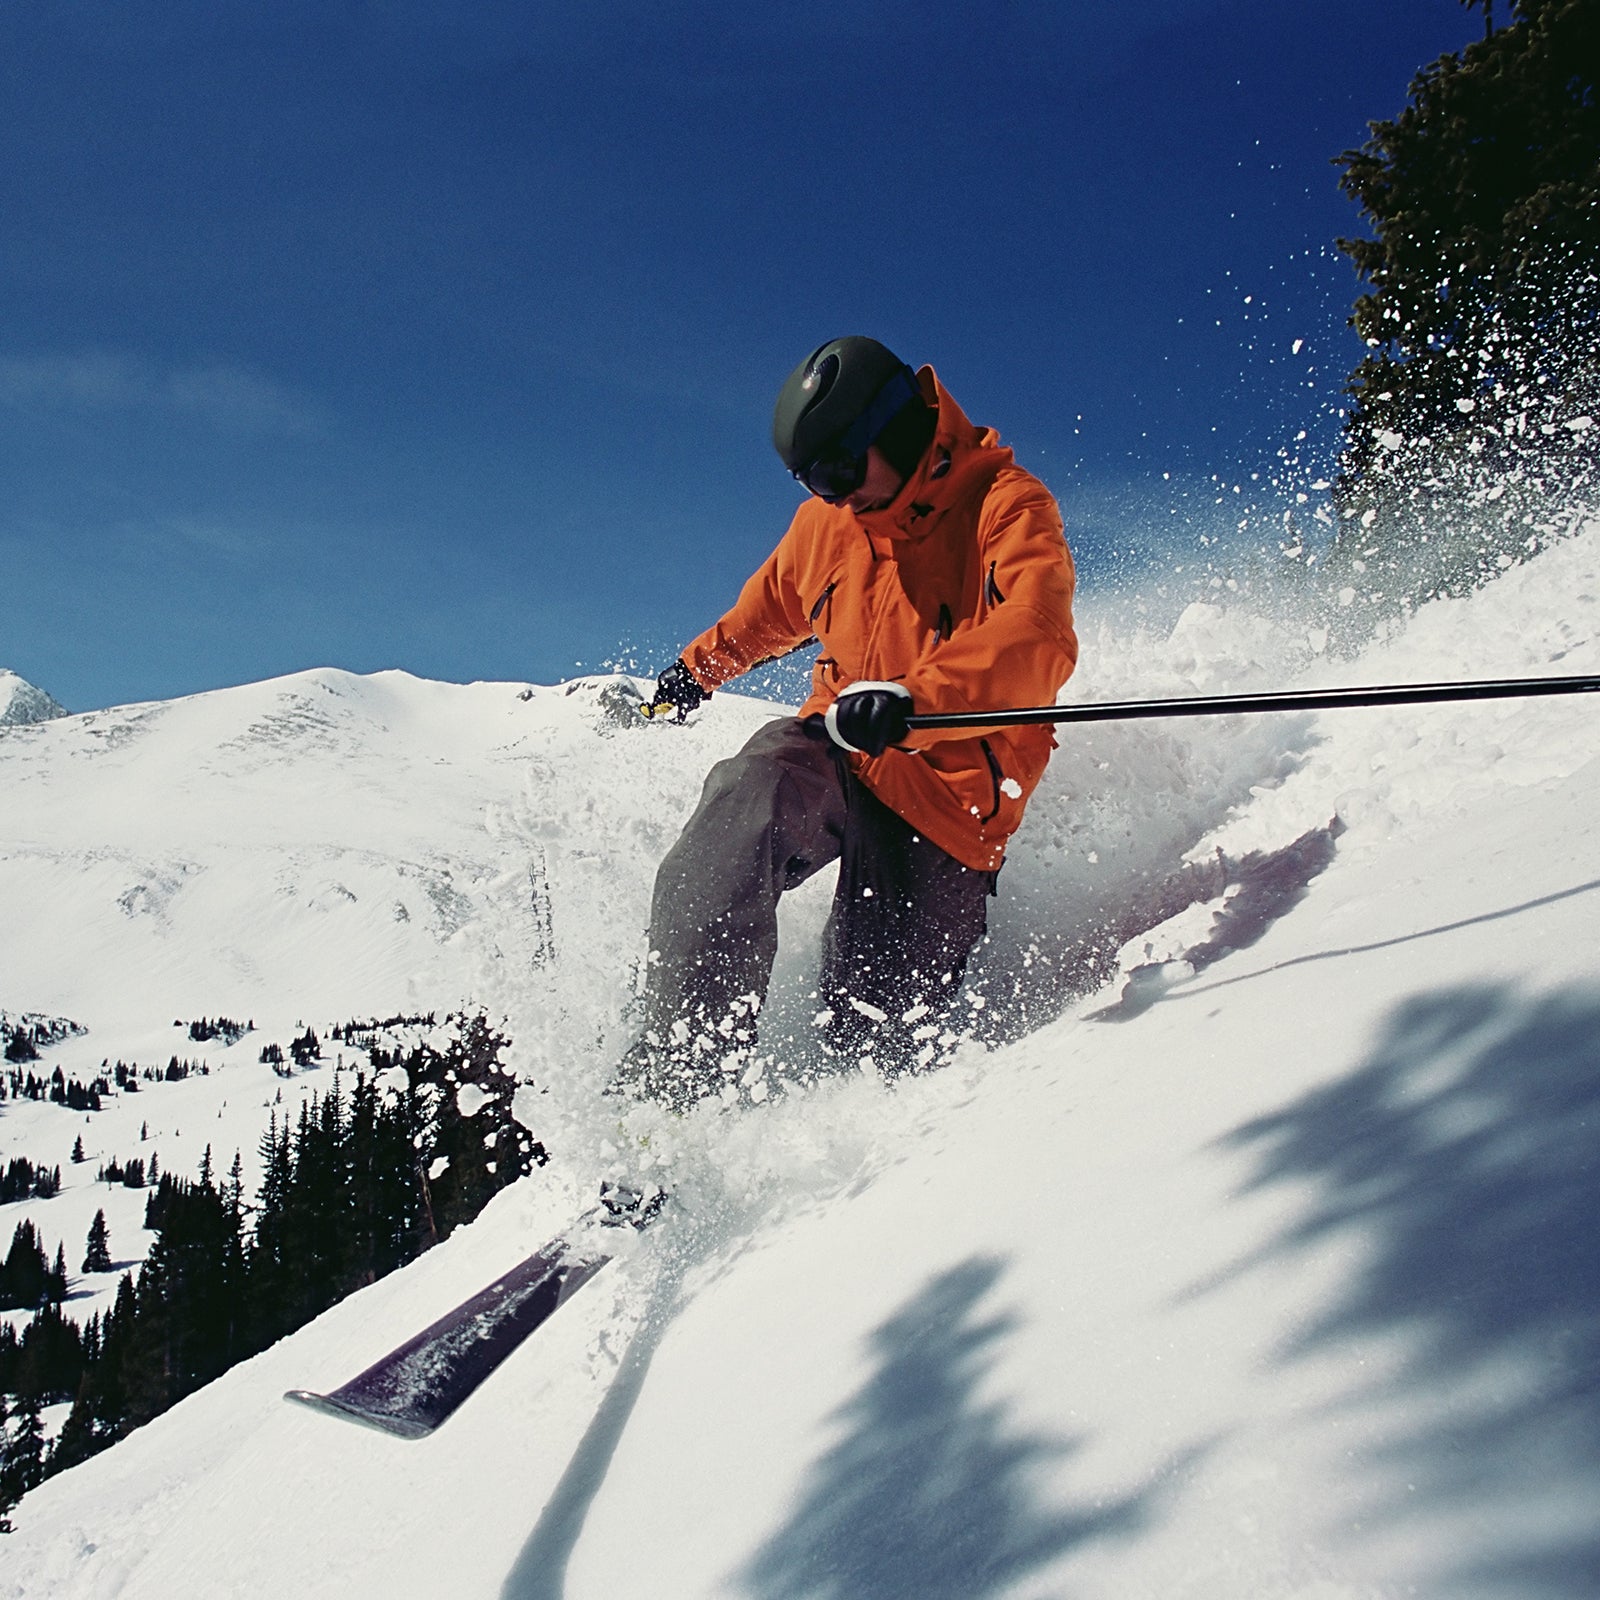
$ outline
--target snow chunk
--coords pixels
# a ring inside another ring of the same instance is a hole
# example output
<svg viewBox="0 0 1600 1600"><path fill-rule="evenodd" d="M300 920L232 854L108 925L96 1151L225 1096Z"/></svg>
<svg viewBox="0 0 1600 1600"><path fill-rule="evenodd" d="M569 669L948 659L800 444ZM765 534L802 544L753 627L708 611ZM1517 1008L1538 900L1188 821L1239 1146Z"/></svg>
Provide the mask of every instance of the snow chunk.
<svg viewBox="0 0 1600 1600"><path fill-rule="evenodd" d="M541 1106L541 1092L532 1084L523 1084L514 1091L511 1106L511 1116L519 1125L533 1132L543 1119L540 1112L546 1109Z"/></svg>
<svg viewBox="0 0 1600 1600"><path fill-rule="evenodd" d="M1223 684L1234 686L1254 678L1276 678L1280 663L1293 656L1296 641L1278 624L1254 613L1196 601L1185 608L1167 638L1165 660L1172 671L1201 690Z"/></svg>
<svg viewBox="0 0 1600 1600"><path fill-rule="evenodd" d="M409 1084L409 1075L403 1066L395 1066L385 1069L375 1076L374 1085L381 1093L404 1094Z"/></svg>

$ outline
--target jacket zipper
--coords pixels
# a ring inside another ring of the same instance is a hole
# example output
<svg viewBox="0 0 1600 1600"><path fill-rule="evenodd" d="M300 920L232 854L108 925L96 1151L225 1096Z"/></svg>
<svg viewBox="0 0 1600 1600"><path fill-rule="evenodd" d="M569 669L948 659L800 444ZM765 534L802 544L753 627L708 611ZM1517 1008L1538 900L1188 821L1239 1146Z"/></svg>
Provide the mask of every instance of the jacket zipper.
<svg viewBox="0 0 1600 1600"><path fill-rule="evenodd" d="M991 775L993 798L993 805L991 810L979 819L981 823L987 823L997 817L1001 804L1001 785L1003 778L1003 772L987 738L979 741Z"/></svg>

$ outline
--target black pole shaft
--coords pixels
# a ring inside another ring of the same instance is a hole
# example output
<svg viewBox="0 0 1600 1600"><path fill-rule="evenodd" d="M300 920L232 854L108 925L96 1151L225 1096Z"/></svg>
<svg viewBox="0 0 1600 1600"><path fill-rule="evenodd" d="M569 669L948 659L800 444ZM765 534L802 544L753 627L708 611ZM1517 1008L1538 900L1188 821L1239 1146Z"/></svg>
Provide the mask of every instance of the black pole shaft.
<svg viewBox="0 0 1600 1600"><path fill-rule="evenodd" d="M1286 691L1274 693L1033 707L989 712L920 714L910 717L911 729L992 728L1041 723L1068 723L1439 703L1600 692L1600 676L1573 676Z"/></svg>

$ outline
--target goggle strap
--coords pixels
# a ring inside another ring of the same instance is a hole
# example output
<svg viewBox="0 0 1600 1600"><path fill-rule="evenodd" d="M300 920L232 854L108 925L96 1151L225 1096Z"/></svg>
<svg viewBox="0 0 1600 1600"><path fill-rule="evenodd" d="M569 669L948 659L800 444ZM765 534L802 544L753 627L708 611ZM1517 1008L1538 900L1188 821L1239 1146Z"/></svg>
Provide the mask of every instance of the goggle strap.
<svg viewBox="0 0 1600 1600"><path fill-rule="evenodd" d="M863 457L895 415L910 402L921 397L921 389L911 368L904 366L884 384L867 408L842 434L830 454L853 459Z"/></svg>

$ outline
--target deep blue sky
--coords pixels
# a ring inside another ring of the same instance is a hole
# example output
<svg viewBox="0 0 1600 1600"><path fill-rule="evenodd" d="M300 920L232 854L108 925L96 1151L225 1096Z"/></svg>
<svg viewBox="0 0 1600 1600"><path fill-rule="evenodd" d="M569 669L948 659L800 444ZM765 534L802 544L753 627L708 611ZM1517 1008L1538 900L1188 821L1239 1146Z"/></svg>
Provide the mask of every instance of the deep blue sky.
<svg viewBox="0 0 1600 1600"><path fill-rule="evenodd" d="M1343 320L1358 285L1331 240L1360 227L1329 159L1401 107L1413 71L1482 31L1457 0L1017 0L984 8L946 3L444 4L439 0L84 0L0 12L0 659L77 710L210 688L322 664L442 677L553 680L627 656L652 671L721 611L785 527L798 495L769 446L770 406L787 371L823 338L864 331L934 366L975 420L993 424L1061 498L1086 587L1197 534L1215 473L1230 485L1298 450L1308 475L1331 454L1339 389L1358 352Z"/></svg>

